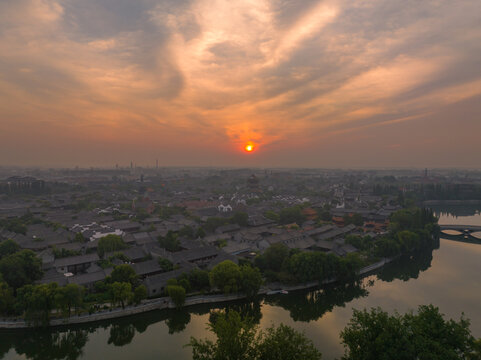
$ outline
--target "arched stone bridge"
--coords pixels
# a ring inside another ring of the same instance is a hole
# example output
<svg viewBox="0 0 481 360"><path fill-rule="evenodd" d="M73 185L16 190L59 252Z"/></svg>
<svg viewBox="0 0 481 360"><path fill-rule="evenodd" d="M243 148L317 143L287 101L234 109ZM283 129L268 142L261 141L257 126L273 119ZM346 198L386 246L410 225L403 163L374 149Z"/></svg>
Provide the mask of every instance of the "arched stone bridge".
<svg viewBox="0 0 481 360"><path fill-rule="evenodd" d="M465 233L481 232L481 226L469 225L440 225L440 227L441 231L448 230L453 230Z"/></svg>
<svg viewBox="0 0 481 360"><path fill-rule="evenodd" d="M471 225L440 225L440 229L442 233L445 237L457 238L462 237L466 239L468 238L472 240L478 240L475 242L481 243L481 237L472 235L475 233L481 233L481 226ZM445 232L447 231L456 231L460 234L450 234Z"/></svg>

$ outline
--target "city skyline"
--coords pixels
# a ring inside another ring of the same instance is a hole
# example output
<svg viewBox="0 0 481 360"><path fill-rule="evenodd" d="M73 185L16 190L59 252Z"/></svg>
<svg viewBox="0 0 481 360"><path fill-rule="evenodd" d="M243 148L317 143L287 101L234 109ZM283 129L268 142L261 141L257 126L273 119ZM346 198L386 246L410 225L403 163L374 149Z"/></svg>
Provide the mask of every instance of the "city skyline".
<svg viewBox="0 0 481 360"><path fill-rule="evenodd" d="M481 96L481 9L480 1L409 1L400 3L375 0L354 3L344 0L290 2L269 0L261 1L99 1L7 0L0 3L0 165L41 166L129 166L132 160L141 166L164 166L360 168L480 168ZM245 151L247 143L253 146L252 151Z"/></svg>

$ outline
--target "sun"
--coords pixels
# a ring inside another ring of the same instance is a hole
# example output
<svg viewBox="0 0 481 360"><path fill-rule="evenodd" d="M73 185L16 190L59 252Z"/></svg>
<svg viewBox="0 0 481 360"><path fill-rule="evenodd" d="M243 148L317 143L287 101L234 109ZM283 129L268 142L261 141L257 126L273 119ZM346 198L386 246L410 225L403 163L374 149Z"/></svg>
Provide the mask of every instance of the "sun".
<svg viewBox="0 0 481 360"><path fill-rule="evenodd" d="M247 143L244 148L246 152L252 152L254 149L254 145L251 143Z"/></svg>

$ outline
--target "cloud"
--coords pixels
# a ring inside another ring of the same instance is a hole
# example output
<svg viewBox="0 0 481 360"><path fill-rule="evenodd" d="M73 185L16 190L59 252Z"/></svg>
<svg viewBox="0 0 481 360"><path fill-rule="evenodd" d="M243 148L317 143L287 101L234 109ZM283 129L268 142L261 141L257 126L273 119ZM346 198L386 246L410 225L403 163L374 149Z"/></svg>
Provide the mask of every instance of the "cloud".
<svg viewBox="0 0 481 360"><path fill-rule="evenodd" d="M479 106L469 100L481 95L481 10L478 0L385 2L380 0L356 2L345 0L309 0L294 2L279 0L188 0L184 1L158 0L104 0L100 1L6 0L0 3L0 118L3 138L33 129L28 141L60 148L64 145L46 132L33 132L48 125L61 138L80 137L92 144L110 143L105 149L115 159L116 149L126 144L141 155L162 150L164 145L178 150L172 161L187 164L193 156L179 150L186 142L194 153L210 156L203 143L207 142L225 150L224 162L237 161L237 151L248 139L259 144L258 158L266 165L282 162L283 156L275 154L284 143L293 144L293 159L303 156L307 164L323 166L312 157L303 155L321 149L325 139L343 145L349 133L351 146L361 142L366 131L376 131L388 138L392 138L391 128L401 125L413 129L424 121L433 123L437 114L460 103L470 106L465 113L475 114ZM0 161L28 163L28 155L12 159L0 154ZM365 154L375 152L376 143L366 146ZM468 149L460 140L448 146ZM443 126L456 128L456 118ZM403 142L394 141L397 150L403 148ZM470 163L478 161L472 155ZM91 154L84 161L91 161Z"/></svg>

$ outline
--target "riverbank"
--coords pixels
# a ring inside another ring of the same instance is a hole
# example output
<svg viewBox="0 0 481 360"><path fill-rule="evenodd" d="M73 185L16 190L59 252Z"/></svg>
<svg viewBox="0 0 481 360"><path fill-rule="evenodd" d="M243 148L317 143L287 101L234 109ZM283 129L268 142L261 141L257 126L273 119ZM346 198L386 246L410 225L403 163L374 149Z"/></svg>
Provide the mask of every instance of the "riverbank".
<svg viewBox="0 0 481 360"><path fill-rule="evenodd" d="M145 300L140 305L132 306L128 306L123 309L119 308L97 312L90 314L75 316L69 318L51 319L48 326L52 327L87 323L107 320L135 315L150 311L176 308L175 304L168 297ZM228 295L220 294L218 295L205 295L193 296L186 298L184 307L192 306L202 304L220 303L245 299L247 295L241 294ZM291 286L278 283L269 285L259 290L258 296L268 296L269 291L280 289L291 291L304 290L334 283L338 280L334 278L326 280L320 283L316 281ZM23 320L4 320L0 322L0 329L18 329L33 328L34 326ZM381 268L395 259L393 258L385 258L380 261L362 268L359 272L359 276L363 277Z"/></svg>

